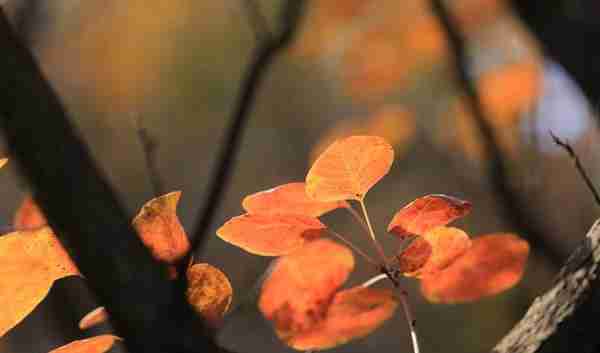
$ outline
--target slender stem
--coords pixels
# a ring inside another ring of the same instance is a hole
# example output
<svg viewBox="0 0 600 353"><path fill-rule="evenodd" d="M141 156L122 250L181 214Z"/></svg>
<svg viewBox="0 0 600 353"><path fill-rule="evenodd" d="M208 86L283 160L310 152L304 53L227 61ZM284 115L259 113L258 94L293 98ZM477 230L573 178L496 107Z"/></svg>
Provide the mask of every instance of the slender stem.
<svg viewBox="0 0 600 353"><path fill-rule="evenodd" d="M369 237L370 237L370 232L367 224L361 215L351 206L350 207L346 207L346 209L357 221Z"/></svg>
<svg viewBox="0 0 600 353"><path fill-rule="evenodd" d="M351 242L343 236L338 233L328 229L328 233L334 236L342 241L349 246L356 252L364 258L370 263L376 266L378 266L377 262L364 252L357 246Z"/></svg>
<svg viewBox="0 0 600 353"><path fill-rule="evenodd" d="M387 264L387 262L385 254L382 247L377 240L374 233L368 214L366 207L363 200L360 200L359 202L368 228L369 234L377 251L379 254L384 264Z"/></svg>
<svg viewBox="0 0 600 353"><path fill-rule="evenodd" d="M375 276L364 282L361 286L364 287L368 287L384 279L388 278L388 276L386 273L382 273Z"/></svg>
<svg viewBox="0 0 600 353"><path fill-rule="evenodd" d="M413 316L409 305L406 291L400 288L400 299L402 307L408 323L414 353L420 353L420 351L416 329L416 321Z"/></svg>

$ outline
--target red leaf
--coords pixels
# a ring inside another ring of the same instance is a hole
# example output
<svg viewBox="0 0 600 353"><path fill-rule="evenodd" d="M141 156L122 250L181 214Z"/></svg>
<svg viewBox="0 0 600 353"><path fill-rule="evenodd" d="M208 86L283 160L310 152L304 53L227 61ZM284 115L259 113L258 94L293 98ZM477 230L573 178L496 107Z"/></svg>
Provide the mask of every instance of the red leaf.
<svg viewBox="0 0 600 353"><path fill-rule="evenodd" d="M404 207L396 213L388 226L388 232L394 233L401 239L411 235L423 235L429 230L436 227L446 225L455 220L464 216L470 212L471 208L471 203L460 199L445 195L438 194L420 197Z"/></svg>

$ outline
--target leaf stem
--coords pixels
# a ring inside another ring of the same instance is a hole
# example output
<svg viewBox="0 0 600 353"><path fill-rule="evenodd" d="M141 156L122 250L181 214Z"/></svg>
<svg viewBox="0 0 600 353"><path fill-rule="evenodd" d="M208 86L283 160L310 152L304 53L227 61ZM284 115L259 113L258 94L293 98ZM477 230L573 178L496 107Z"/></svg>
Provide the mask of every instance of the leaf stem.
<svg viewBox="0 0 600 353"><path fill-rule="evenodd" d="M388 276L386 273L382 273L373 277L361 284L362 287L369 287L374 284L384 279L388 278Z"/></svg>
<svg viewBox="0 0 600 353"><path fill-rule="evenodd" d="M404 289L400 289L400 299L403 309L409 328L412 343L413 351L415 353L420 353L420 351L416 329L416 321L413 316L408 301L408 294Z"/></svg>
<svg viewBox="0 0 600 353"><path fill-rule="evenodd" d="M372 258L364 252L357 246L340 234L329 229L326 231L343 242L347 245L351 247L354 251L360 255L367 261L373 265L378 266L379 266L377 262Z"/></svg>
<svg viewBox="0 0 600 353"><path fill-rule="evenodd" d="M379 254L382 260L384 265L387 264L385 253L379 242L377 240L375 236L365 204L363 200L359 200L364 217L365 220L368 228L369 234L373 242L374 246Z"/></svg>
<svg viewBox="0 0 600 353"><path fill-rule="evenodd" d="M370 237L370 232L367 224L361 215L350 205L348 205L350 206L345 208L360 225L366 233L365 234Z"/></svg>

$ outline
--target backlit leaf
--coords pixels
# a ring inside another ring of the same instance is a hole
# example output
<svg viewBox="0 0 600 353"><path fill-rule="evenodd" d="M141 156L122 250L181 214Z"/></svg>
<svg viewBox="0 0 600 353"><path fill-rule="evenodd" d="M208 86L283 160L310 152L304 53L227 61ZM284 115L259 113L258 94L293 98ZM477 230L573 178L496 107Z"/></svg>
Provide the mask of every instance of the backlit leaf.
<svg viewBox="0 0 600 353"><path fill-rule="evenodd" d="M299 215L244 214L236 217L233 217L217 230L217 235L225 241L241 248L253 254L264 256L278 256L288 254L303 246L306 242L314 239L320 237L321 231L326 228L318 219L310 217Z"/></svg>
<svg viewBox="0 0 600 353"><path fill-rule="evenodd" d="M436 227L445 225L468 214L471 209L471 203L454 197L440 194L435 194L418 198L397 212L388 226L388 232L393 233L402 239L411 235L423 235L429 230Z"/></svg>
<svg viewBox="0 0 600 353"><path fill-rule="evenodd" d="M473 301L480 298L497 294L514 286L522 277L529 251L529 246L527 242L512 234L491 234L473 239L471 248L462 256L445 269L429 276L424 276L421 280L421 291L429 301L442 303L453 303Z"/></svg>
<svg viewBox="0 0 600 353"><path fill-rule="evenodd" d="M311 164L313 163L323 151L335 141L344 138L354 135L370 135L379 136L383 138L394 147L396 154L396 158L406 152L416 134L416 121L413 113L403 107L395 105L386 105L367 117L361 117L349 120L345 119L340 121L324 135L312 149L310 155Z"/></svg>
<svg viewBox="0 0 600 353"><path fill-rule="evenodd" d="M307 331L292 334L287 336L284 332L280 333L280 338L293 348L299 350L321 350L331 348L368 335L392 316L398 304L390 290L357 287L340 291L336 294L327 311L323 320Z"/></svg>
<svg viewBox="0 0 600 353"><path fill-rule="evenodd" d="M204 263L199 264L195 264L188 268L187 273L188 287L186 293L187 300L192 306L210 325L217 327L230 306L232 300L233 290L231 285L226 275L214 266Z"/></svg>
<svg viewBox="0 0 600 353"><path fill-rule="evenodd" d="M82 330L84 330L105 322L108 320L108 314L104 307L98 307L84 316L80 321L78 326Z"/></svg>
<svg viewBox="0 0 600 353"><path fill-rule="evenodd" d="M0 158L0 168L4 167L8 162L8 158Z"/></svg>
<svg viewBox="0 0 600 353"><path fill-rule="evenodd" d="M114 344L116 340L120 340L119 337L108 334L74 341L68 344L55 349L48 353L102 353L106 352L111 349Z"/></svg>
<svg viewBox="0 0 600 353"><path fill-rule="evenodd" d="M147 202L133 220L133 225L138 232L143 242L151 251L154 257L159 260L168 263L174 263L185 255L190 250L190 244L186 234L176 214L177 205L181 195L181 191L175 191L153 199Z"/></svg>
<svg viewBox="0 0 600 353"><path fill-rule="evenodd" d="M32 229L41 227L47 225L47 221L44 215L39 207L31 197L32 196L26 196L17 210L14 216L13 223L15 229L20 230Z"/></svg>
<svg viewBox="0 0 600 353"><path fill-rule="evenodd" d="M55 280L72 275L79 275L79 271L49 227L44 227L35 230L14 232L0 237L0 337L26 317L45 297Z"/></svg>
<svg viewBox="0 0 600 353"><path fill-rule="evenodd" d="M346 280L354 266L354 259L351 251L346 247L327 239L320 239L311 242L292 254L279 258L275 264L270 275L263 284L259 300L259 309L281 335L287 336L306 331L311 329L325 318L327 311L336 291Z"/></svg>
<svg viewBox="0 0 600 353"><path fill-rule="evenodd" d="M343 201L325 202L317 201L312 199L307 196L304 182L295 182L282 185L268 190L255 193L244 198L242 205L245 210L249 213L278 214L295 214L313 217L318 217L337 208L346 207L350 207L347 202Z"/></svg>
<svg viewBox="0 0 600 353"><path fill-rule="evenodd" d="M381 178L387 174L393 162L394 152L392 148L383 138L376 136L352 136L335 142L321 154L310 169L306 178L306 190L309 197L321 201L362 200L366 194Z"/></svg>
<svg viewBox="0 0 600 353"><path fill-rule="evenodd" d="M412 276L425 265L431 256L433 250L430 243L421 237L418 237L412 241L409 246L405 249L397 256L398 266L398 270L405 275Z"/></svg>

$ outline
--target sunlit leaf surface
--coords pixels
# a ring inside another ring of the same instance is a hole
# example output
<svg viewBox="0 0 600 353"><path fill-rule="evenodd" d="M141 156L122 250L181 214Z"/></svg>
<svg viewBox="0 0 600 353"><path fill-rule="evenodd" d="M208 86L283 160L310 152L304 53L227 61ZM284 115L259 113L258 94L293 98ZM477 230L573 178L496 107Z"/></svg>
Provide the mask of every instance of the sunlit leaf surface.
<svg viewBox="0 0 600 353"><path fill-rule="evenodd" d="M352 136L335 142L320 155L309 171L306 178L306 190L310 198L322 201L362 200L366 194L381 178L387 174L393 162L394 152L392 148L383 138L376 136Z"/></svg>
<svg viewBox="0 0 600 353"><path fill-rule="evenodd" d="M78 326L82 330L84 330L100 324L106 322L108 319L108 314L104 307L98 307L84 316L80 321Z"/></svg>
<svg viewBox="0 0 600 353"><path fill-rule="evenodd" d="M103 353L109 351L116 341L121 339L119 337L107 334L108 335L103 335L95 336L90 338L78 340L72 342L68 344L55 349L48 353Z"/></svg>
<svg viewBox="0 0 600 353"><path fill-rule="evenodd" d="M229 308L232 300L233 290L231 285L226 275L214 266L204 263L199 264L195 264L188 268L187 273L188 287L186 293L187 300L198 313L211 325L215 327L219 326L225 313Z"/></svg>
<svg viewBox="0 0 600 353"><path fill-rule="evenodd" d="M20 230L35 229L47 225L47 221L44 215L39 207L31 197L32 196L26 196L17 210L14 216L13 220L13 224L16 230Z"/></svg>

